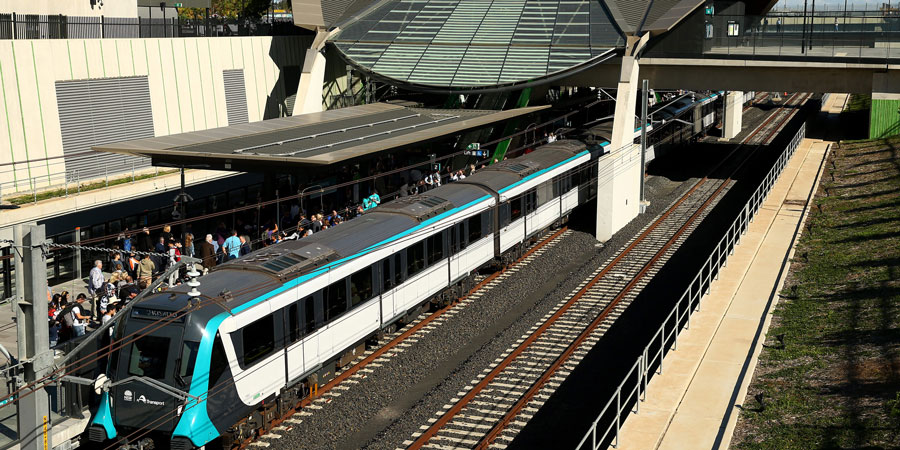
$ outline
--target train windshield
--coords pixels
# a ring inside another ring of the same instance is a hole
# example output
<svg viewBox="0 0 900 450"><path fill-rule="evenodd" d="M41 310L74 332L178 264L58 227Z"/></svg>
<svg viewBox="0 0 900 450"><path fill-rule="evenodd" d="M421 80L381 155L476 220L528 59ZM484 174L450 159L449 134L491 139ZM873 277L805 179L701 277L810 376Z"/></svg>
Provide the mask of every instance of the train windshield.
<svg viewBox="0 0 900 450"><path fill-rule="evenodd" d="M137 336L131 345L129 365L128 371L130 375L150 377L159 380L165 379L170 339L166 337L154 336Z"/></svg>
<svg viewBox="0 0 900 450"><path fill-rule="evenodd" d="M183 378L189 377L192 375L196 359L196 355L199 347L199 342L193 341L185 341L182 347L182 351L180 357L180 364L179 375Z"/></svg>

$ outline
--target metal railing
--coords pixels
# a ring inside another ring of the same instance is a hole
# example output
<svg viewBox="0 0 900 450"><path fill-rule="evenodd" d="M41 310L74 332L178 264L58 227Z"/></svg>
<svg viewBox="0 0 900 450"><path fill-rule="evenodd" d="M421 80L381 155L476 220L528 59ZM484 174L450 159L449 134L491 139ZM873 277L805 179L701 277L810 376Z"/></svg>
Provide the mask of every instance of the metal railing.
<svg viewBox="0 0 900 450"><path fill-rule="evenodd" d="M645 400L651 367L657 367L656 372L662 375L664 358L668 347L675 351L680 330L689 328L691 312L699 310L702 297L708 294L713 280L717 279L719 271L726 263L729 256L738 244L781 173L805 136L806 127L804 123L762 181L685 291L618 386L578 445L577 449L587 448L596 450L610 439L614 440L612 448L618 447L622 422L631 411L637 414L640 410L640 403ZM634 403L634 409L629 408L630 403Z"/></svg>
<svg viewBox="0 0 900 450"><path fill-rule="evenodd" d="M856 16L835 13L809 15L805 17L794 17L770 14L766 16L737 16L723 15L706 17L703 46L703 55L725 55L761 57L791 57L852 60L879 60L900 58L900 22L896 16Z"/></svg>
<svg viewBox="0 0 900 450"><path fill-rule="evenodd" d="M0 13L0 39L62 39L192 37L290 35L305 33L288 20L260 21L246 19L234 19L213 17L200 19L185 19L177 17L160 18L50 15L21 14L13 13Z"/></svg>
<svg viewBox="0 0 900 450"><path fill-rule="evenodd" d="M150 174L159 175L159 168L150 167L149 158L140 158L121 155L109 155L91 151L78 155L20 162L0 164L0 178L8 180L0 182L0 201L31 196L29 201L36 202L43 198L48 191L56 191L53 196L58 197L81 192L83 187L108 187L111 181L115 184L140 180ZM22 173L21 167L29 165L36 171L47 171L42 175L36 175L26 178L18 178L14 175ZM86 160L92 168L86 169L66 169L67 165L83 166ZM20 204L25 202L16 201Z"/></svg>

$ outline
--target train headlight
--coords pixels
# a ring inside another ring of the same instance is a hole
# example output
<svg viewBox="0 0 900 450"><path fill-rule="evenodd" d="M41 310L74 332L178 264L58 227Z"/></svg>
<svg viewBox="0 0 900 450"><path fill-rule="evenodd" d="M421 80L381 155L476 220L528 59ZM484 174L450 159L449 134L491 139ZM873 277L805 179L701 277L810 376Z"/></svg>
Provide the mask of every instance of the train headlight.
<svg viewBox="0 0 900 450"><path fill-rule="evenodd" d="M108 377L104 374L100 374L95 380L93 384L93 387L96 394L99 395L108 388L109 381Z"/></svg>

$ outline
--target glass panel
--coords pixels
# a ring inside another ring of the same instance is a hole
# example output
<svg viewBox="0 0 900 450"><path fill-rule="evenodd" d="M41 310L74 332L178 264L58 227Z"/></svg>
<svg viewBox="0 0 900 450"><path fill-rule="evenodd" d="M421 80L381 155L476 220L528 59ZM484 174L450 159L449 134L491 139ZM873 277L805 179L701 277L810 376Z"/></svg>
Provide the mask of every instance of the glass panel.
<svg viewBox="0 0 900 450"><path fill-rule="evenodd" d="M420 271L425 268L425 260L424 241L421 241L407 248L407 277L411 277Z"/></svg>
<svg viewBox="0 0 900 450"><path fill-rule="evenodd" d="M199 342L193 341L185 341L183 344L181 356L181 363L179 374L181 378L187 377L192 375L196 359L197 352L199 347Z"/></svg>
<svg viewBox="0 0 900 450"><path fill-rule="evenodd" d="M303 329L304 335L308 335L316 330L315 303L313 296L309 296L302 300L301 300L304 310L304 325Z"/></svg>
<svg viewBox="0 0 900 450"><path fill-rule="evenodd" d="M274 351L274 320L271 314L252 323L241 330L243 349L242 361L244 366L250 366L266 357Z"/></svg>
<svg viewBox="0 0 900 450"><path fill-rule="evenodd" d="M351 301L351 308L356 306L373 297L372 278L372 268L370 267L357 272L350 277Z"/></svg>
<svg viewBox="0 0 900 450"><path fill-rule="evenodd" d="M144 376L160 380L165 379L169 350L170 339L165 337L153 336L138 336L131 346L129 366L129 375Z"/></svg>
<svg viewBox="0 0 900 450"><path fill-rule="evenodd" d="M337 317L347 311L347 292L345 279L342 279L326 288L324 292L325 312L325 322L329 321Z"/></svg>

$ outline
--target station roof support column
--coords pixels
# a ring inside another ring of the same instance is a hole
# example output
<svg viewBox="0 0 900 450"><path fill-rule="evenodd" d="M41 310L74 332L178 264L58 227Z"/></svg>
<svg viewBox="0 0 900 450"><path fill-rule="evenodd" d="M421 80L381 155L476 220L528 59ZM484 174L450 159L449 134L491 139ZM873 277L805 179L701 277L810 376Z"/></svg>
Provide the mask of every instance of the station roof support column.
<svg viewBox="0 0 900 450"><path fill-rule="evenodd" d="M729 140L735 138L741 131L742 125L743 103L743 91L729 91L725 97L725 103L722 133L723 138Z"/></svg>
<svg viewBox="0 0 900 450"><path fill-rule="evenodd" d="M611 154L601 158L598 164L598 176L596 238L600 241L607 241L620 229L638 215L640 208L640 183L643 172L640 161L640 146L634 144L635 109L637 104L639 69L638 54L650 36L646 33L643 37L629 36L625 53L623 57L619 81L617 85L616 103L611 141L609 146L612 150Z"/></svg>
<svg viewBox="0 0 900 450"><path fill-rule="evenodd" d="M306 52L297 91L297 95L292 115L297 115L322 111L322 96L326 65L326 59L322 51L328 37L338 30L328 31L321 27L316 30L316 36L311 46Z"/></svg>

